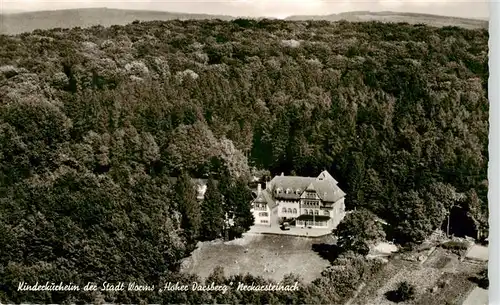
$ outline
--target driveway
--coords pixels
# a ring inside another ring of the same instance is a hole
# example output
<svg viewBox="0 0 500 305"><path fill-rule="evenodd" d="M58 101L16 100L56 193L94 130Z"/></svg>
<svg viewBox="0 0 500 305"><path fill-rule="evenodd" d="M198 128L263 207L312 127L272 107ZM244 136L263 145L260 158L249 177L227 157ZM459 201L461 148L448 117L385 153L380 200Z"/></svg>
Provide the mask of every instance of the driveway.
<svg viewBox="0 0 500 305"><path fill-rule="evenodd" d="M488 261L489 255L488 248L484 246L479 245L476 245L472 246L468 253L467 252L466 258L471 260L487 262Z"/></svg>

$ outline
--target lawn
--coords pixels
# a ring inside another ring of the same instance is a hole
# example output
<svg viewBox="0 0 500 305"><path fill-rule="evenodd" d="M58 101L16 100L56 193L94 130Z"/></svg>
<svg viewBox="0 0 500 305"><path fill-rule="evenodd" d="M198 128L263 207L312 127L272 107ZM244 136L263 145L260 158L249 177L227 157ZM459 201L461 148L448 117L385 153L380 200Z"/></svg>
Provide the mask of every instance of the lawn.
<svg viewBox="0 0 500 305"><path fill-rule="evenodd" d="M249 234L240 239L225 243L221 241L202 243L183 264L182 271L196 274L203 278L207 277L217 265L223 266L226 275L242 273L260 276L278 281L282 280L284 275L291 273L299 274L306 284L320 276L321 272L331 264L312 249L314 244L332 243L332 237L309 238L290 236L268 235L253 235Z"/></svg>

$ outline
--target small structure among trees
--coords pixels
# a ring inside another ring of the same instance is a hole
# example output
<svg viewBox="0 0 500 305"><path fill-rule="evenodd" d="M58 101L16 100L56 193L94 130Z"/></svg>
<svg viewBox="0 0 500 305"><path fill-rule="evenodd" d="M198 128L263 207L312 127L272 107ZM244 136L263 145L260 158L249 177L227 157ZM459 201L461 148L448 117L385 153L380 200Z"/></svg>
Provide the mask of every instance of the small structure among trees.
<svg viewBox="0 0 500 305"><path fill-rule="evenodd" d="M175 196L177 205L181 214L181 226L184 230L185 240L193 246L199 240L207 241L224 237L227 239L241 237L244 232L248 231L254 223L254 217L251 211L252 194L247 182L243 177L233 179L227 171L220 175L220 180L216 180L211 175L208 180L202 179L192 179L185 171L177 178L171 178L175 183Z"/></svg>

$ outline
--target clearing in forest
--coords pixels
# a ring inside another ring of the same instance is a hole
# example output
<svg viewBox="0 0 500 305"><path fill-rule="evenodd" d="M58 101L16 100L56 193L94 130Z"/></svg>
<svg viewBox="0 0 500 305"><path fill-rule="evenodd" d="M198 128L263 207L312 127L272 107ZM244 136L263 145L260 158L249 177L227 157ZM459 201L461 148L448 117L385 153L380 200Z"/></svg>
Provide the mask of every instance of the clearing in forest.
<svg viewBox="0 0 500 305"><path fill-rule="evenodd" d="M242 238L228 242L217 241L201 243L191 256L184 261L182 271L184 272L196 274L203 279L210 275L216 266L223 266L226 276L237 274L245 274L249 273L255 276L260 276L280 282L286 274L292 273L299 275L306 284L321 276L322 271L330 265L329 261L320 257L313 249L313 244L332 243L332 237L310 238L290 236L253 234L247 234Z"/></svg>

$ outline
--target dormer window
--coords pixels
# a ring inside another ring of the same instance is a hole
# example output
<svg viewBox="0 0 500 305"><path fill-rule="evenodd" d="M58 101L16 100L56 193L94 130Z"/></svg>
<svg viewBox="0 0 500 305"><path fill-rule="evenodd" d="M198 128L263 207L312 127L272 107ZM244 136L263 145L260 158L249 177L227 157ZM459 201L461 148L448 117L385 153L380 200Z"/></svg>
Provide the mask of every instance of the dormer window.
<svg viewBox="0 0 500 305"><path fill-rule="evenodd" d="M296 192L297 195L300 195L301 191L300 189L297 189Z"/></svg>
<svg viewBox="0 0 500 305"><path fill-rule="evenodd" d="M289 188L286 189L286 194L289 194L293 191Z"/></svg>
<svg viewBox="0 0 500 305"><path fill-rule="evenodd" d="M276 191L277 195L278 194L282 193L282 189L281 188L277 188Z"/></svg>

